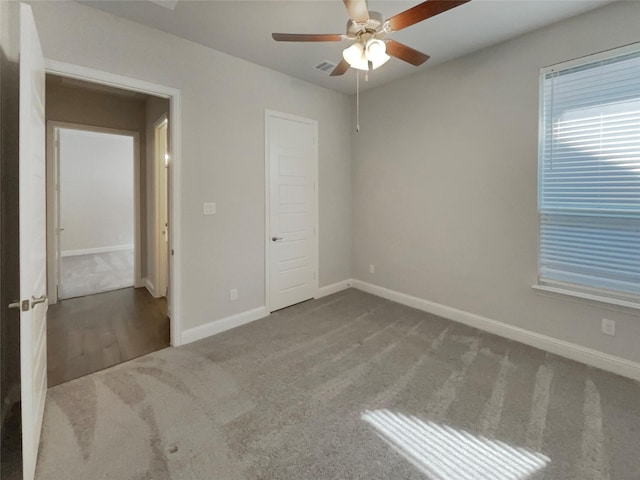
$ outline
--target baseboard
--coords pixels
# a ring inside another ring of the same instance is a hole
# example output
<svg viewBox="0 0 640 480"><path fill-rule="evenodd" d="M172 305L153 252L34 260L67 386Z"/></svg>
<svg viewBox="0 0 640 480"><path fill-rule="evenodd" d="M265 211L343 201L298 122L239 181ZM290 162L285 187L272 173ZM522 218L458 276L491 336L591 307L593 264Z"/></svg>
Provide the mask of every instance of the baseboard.
<svg viewBox="0 0 640 480"><path fill-rule="evenodd" d="M115 252L118 251L134 250L134 244L128 244L126 245L119 245L99 247L83 249L67 250L61 251L61 257L65 257L74 256L95 254Z"/></svg>
<svg viewBox="0 0 640 480"><path fill-rule="evenodd" d="M315 298L321 298L333 294L351 287L352 283L352 279L346 279L341 281L325 286L319 288Z"/></svg>
<svg viewBox="0 0 640 480"><path fill-rule="evenodd" d="M205 324L192 328L183 331L181 337L181 345L187 344L198 340L203 339L222 332L251 322L270 315L265 306L263 306L227 317L209 322Z"/></svg>
<svg viewBox="0 0 640 480"><path fill-rule="evenodd" d="M351 283L354 288L436 315L515 341L573 360L623 376L640 381L640 363L635 362L575 344L544 335L478 315L416 297L358 280L353 279Z"/></svg>
<svg viewBox="0 0 640 480"><path fill-rule="evenodd" d="M144 278L143 277L142 282L143 285L154 298L158 298L156 295L155 291L155 287L152 281L148 278Z"/></svg>

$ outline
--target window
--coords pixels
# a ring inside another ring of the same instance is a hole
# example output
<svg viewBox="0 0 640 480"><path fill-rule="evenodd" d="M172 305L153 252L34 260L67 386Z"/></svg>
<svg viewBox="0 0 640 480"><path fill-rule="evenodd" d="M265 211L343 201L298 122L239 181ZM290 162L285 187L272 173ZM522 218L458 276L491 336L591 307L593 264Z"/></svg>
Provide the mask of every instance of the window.
<svg viewBox="0 0 640 480"><path fill-rule="evenodd" d="M543 69L541 73L541 117L538 190L539 234L538 271L540 284L584 294L591 294L610 299L629 300L635 304L640 303L640 46L637 45Z"/></svg>

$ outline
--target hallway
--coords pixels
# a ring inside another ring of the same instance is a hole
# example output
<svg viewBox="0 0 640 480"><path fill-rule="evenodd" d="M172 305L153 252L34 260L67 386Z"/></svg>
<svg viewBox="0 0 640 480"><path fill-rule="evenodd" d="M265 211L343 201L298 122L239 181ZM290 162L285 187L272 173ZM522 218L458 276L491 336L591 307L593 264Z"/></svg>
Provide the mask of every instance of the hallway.
<svg viewBox="0 0 640 480"><path fill-rule="evenodd" d="M60 301L56 304L49 307L47 329L48 387L54 386L169 346L170 340L170 325L167 310L166 298L153 298L145 288L127 288L109 292Z"/></svg>

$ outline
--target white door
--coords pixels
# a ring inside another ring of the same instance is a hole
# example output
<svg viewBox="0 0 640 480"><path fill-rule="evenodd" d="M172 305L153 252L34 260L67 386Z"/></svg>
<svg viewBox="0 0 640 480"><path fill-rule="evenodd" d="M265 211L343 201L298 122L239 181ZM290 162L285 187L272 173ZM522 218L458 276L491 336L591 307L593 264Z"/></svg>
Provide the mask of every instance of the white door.
<svg viewBox="0 0 640 480"><path fill-rule="evenodd" d="M46 353L46 312L48 307L46 293L46 239L45 160L45 73L44 62L32 12L29 6L20 4L20 86L19 165L20 291L21 304L20 321L22 429L23 463L23 479L30 480L34 478L47 386Z"/></svg>
<svg viewBox="0 0 640 480"><path fill-rule="evenodd" d="M269 111L266 114L266 147L268 182L267 276L268 294L267 303L271 312L311 298L316 295L318 281L317 276L318 249L317 230L317 122Z"/></svg>
<svg viewBox="0 0 640 480"><path fill-rule="evenodd" d="M169 256L168 195L168 163L169 159L168 140L168 121L165 119L155 127L155 147L156 195L156 248L157 252L156 265L156 296L162 297L167 296L168 284Z"/></svg>

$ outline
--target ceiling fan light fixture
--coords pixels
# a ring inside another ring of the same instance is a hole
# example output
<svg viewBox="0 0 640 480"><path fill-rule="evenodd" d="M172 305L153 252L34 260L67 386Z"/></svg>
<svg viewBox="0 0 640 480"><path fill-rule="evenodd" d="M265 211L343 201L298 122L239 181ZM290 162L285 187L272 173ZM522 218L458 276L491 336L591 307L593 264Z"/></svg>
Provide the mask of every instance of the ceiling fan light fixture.
<svg viewBox="0 0 640 480"><path fill-rule="evenodd" d="M376 69L386 63L390 58L390 56L386 54L386 45L384 41L377 39L371 39L367 41L364 51L366 59L372 63L372 68Z"/></svg>
<svg viewBox="0 0 640 480"><path fill-rule="evenodd" d="M353 68L365 71L369 69L367 57L365 55L364 48L362 44L357 42L346 48L343 52L343 57L349 64Z"/></svg>

